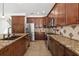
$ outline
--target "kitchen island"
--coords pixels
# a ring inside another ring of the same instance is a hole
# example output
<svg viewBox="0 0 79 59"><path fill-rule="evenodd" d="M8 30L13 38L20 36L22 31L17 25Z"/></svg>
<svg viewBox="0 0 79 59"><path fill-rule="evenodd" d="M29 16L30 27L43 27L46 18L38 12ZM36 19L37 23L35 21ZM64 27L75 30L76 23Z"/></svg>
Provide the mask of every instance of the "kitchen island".
<svg viewBox="0 0 79 59"><path fill-rule="evenodd" d="M23 34L25 33L21 34L23 33L18 33L20 34L16 34L14 35L18 37L13 40L9 40L11 39L7 40L1 39L0 42L0 56L20 56L25 54L23 53L25 53L27 49L30 44L30 39L28 35L28 33Z"/></svg>

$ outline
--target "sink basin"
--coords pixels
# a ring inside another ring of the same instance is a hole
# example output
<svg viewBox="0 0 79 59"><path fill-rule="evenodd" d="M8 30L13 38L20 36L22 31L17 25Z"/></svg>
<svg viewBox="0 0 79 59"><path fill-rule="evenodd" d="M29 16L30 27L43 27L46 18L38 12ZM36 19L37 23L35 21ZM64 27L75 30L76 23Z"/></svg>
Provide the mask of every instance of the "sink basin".
<svg viewBox="0 0 79 59"><path fill-rule="evenodd" d="M1 40L13 40L21 36L11 36L11 37L3 39Z"/></svg>

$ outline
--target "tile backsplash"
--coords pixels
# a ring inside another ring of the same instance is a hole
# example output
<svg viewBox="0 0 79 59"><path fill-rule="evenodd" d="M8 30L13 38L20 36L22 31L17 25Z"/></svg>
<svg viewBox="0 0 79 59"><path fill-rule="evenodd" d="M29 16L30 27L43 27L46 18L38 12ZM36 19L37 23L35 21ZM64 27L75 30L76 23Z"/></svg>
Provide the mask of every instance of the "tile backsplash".
<svg viewBox="0 0 79 59"><path fill-rule="evenodd" d="M68 26L61 26L56 28L56 31L55 32L53 32L54 31L52 27L51 32L70 38L72 38L72 39L79 40L79 24L68 25ZM53 30L53 31L52 31Z"/></svg>

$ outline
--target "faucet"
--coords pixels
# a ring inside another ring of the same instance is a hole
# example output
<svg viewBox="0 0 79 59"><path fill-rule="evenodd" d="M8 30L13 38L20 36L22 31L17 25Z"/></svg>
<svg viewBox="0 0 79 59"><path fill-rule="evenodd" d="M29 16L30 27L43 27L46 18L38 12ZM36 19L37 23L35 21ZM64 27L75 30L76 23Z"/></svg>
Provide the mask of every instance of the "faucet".
<svg viewBox="0 0 79 59"><path fill-rule="evenodd" d="M8 30L8 39L10 36L10 28L12 27L9 27Z"/></svg>

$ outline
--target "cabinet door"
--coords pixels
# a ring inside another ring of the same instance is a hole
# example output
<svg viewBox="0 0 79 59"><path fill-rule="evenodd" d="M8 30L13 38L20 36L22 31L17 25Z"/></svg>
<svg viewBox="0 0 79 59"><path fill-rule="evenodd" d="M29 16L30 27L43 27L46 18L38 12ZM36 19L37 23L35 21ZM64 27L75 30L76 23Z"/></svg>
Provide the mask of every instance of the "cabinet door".
<svg viewBox="0 0 79 59"><path fill-rule="evenodd" d="M49 37L48 44L49 49L51 52L53 56L63 56L64 54L64 46L61 45L61 44L51 37Z"/></svg>
<svg viewBox="0 0 79 59"><path fill-rule="evenodd" d="M76 24L78 19L78 4L76 3L67 3L66 6L66 24Z"/></svg>
<svg viewBox="0 0 79 59"><path fill-rule="evenodd" d="M64 3L60 3L56 5L54 11L54 18L56 23L54 23L58 26L61 25L65 25L65 19L66 21L65 17L66 19L65 12L65 4Z"/></svg>
<svg viewBox="0 0 79 59"><path fill-rule="evenodd" d="M17 24L13 24L12 31L12 33L24 33L24 26L22 25Z"/></svg>
<svg viewBox="0 0 79 59"><path fill-rule="evenodd" d="M45 33L43 32L35 32L35 39L38 40L45 40Z"/></svg>
<svg viewBox="0 0 79 59"><path fill-rule="evenodd" d="M64 56L64 46L57 42L56 43L56 47L57 51L55 52L57 52L57 56Z"/></svg>
<svg viewBox="0 0 79 59"><path fill-rule="evenodd" d="M12 16L12 24L24 24L24 16Z"/></svg>
<svg viewBox="0 0 79 59"><path fill-rule="evenodd" d="M53 56L53 42L51 37L49 35L48 44L48 48L52 54Z"/></svg>
<svg viewBox="0 0 79 59"><path fill-rule="evenodd" d="M54 16L54 8L49 15L48 16L48 17L53 18Z"/></svg>
<svg viewBox="0 0 79 59"><path fill-rule="evenodd" d="M56 50L57 52L56 46L56 42L53 38L49 36L48 45L48 47L53 56L56 56L57 54L57 53Z"/></svg>
<svg viewBox="0 0 79 59"><path fill-rule="evenodd" d="M39 33L37 32L35 32L35 40L40 40Z"/></svg>
<svg viewBox="0 0 79 59"><path fill-rule="evenodd" d="M65 56L76 56L78 55L67 48L65 48Z"/></svg>
<svg viewBox="0 0 79 59"><path fill-rule="evenodd" d="M48 23L49 17L46 17L45 23L47 27Z"/></svg>
<svg viewBox="0 0 79 59"><path fill-rule="evenodd" d="M45 29L46 25L46 19L47 18L43 19L43 26Z"/></svg>
<svg viewBox="0 0 79 59"><path fill-rule="evenodd" d="M52 49L54 57L55 56L57 56L57 48L58 48L56 44L56 42L53 38L52 45Z"/></svg>
<svg viewBox="0 0 79 59"><path fill-rule="evenodd" d="M24 16L12 16L12 33L24 33Z"/></svg>
<svg viewBox="0 0 79 59"><path fill-rule="evenodd" d="M78 16L79 16L79 2L78 4ZM79 25L79 17L78 17L77 22Z"/></svg>

